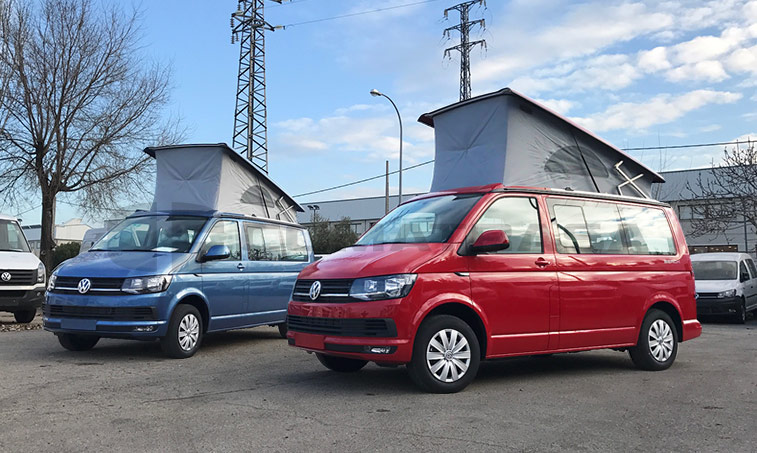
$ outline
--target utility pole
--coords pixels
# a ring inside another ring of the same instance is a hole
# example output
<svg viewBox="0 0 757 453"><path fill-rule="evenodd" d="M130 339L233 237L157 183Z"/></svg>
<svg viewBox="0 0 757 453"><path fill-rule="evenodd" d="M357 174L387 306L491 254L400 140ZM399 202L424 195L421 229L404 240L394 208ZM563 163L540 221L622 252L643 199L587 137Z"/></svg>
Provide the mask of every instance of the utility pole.
<svg viewBox="0 0 757 453"><path fill-rule="evenodd" d="M239 0L237 12L231 13L232 44L240 42L240 52L232 148L241 154L266 173L268 173L267 116L266 105L265 50L265 31L273 31L283 27L270 25L264 18L264 0ZM284 0L271 0L280 4Z"/></svg>
<svg viewBox="0 0 757 453"><path fill-rule="evenodd" d="M387 159L385 169L385 215L389 213L390 198L389 197L389 162Z"/></svg>
<svg viewBox="0 0 757 453"><path fill-rule="evenodd" d="M460 51L460 101L466 100L471 97L470 52L475 46L479 45L485 49L487 44L485 40L470 41L470 31L474 26L478 25L481 30L485 29L485 20L481 19L470 21L469 18L470 8L476 5L486 7L485 0L470 0L451 7L444 10L444 16L446 20L450 11L455 10L459 12L460 16L460 24L444 29L444 35L447 39L451 39L451 31L458 31L460 34L460 44L444 50L444 58L451 58L451 51Z"/></svg>

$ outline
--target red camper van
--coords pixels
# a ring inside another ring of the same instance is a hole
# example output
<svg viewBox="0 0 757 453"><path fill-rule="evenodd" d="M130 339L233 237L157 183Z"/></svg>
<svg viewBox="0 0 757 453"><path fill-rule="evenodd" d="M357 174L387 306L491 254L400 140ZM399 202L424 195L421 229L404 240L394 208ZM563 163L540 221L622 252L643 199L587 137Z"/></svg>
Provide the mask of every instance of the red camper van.
<svg viewBox="0 0 757 453"><path fill-rule="evenodd" d="M392 211L352 246L308 266L299 275L288 311L288 344L315 353L321 363L338 372L358 371L369 361L390 365L406 364L413 380L426 391L444 393L460 391L474 379L481 360L513 356L568 352L604 348L628 350L635 365L646 370L665 370L675 361L679 343L699 336L702 328L697 320L693 272L683 232L671 207L648 199L561 190L505 187L501 184L433 193L413 199Z"/></svg>

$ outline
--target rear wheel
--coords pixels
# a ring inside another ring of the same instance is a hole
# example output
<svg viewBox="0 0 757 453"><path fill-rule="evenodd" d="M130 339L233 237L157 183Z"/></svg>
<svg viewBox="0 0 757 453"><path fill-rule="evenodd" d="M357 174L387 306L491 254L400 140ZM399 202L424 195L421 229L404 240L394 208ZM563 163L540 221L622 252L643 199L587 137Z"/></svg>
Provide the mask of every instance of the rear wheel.
<svg viewBox="0 0 757 453"><path fill-rule="evenodd" d="M419 329L414 342L412 361L408 365L408 370L413 381L425 391L436 393L455 393L465 388L475 378L480 362L480 347L477 337L469 325L457 317L446 315L438 315L425 320Z"/></svg>
<svg viewBox="0 0 757 453"><path fill-rule="evenodd" d="M84 351L92 349L96 345L100 338L97 336L70 334L59 334L58 337L59 343L66 349L70 351Z"/></svg>
<svg viewBox="0 0 757 453"><path fill-rule="evenodd" d="M315 354L320 363L329 369L333 371L345 373L356 372L363 368L367 363L368 361L327 355L319 353Z"/></svg>
<svg viewBox="0 0 757 453"><path fill-rule="evenodd" d="M633 362L638 368L651 371L660 371L669 368L673 363L677 355L678 338L675 325L668 314L658 309L652 309L647 314L642 324L637 345L629 349L629 353Z"/></svg>
<svg viewBox="0 0 757 453"><path fill-rule="evenodd" d="M172 315L169 323L167 335L161 339L161 347L164 353L170 357L179 359L188 358L195 354L201 344L203 333L202 319L198 311L194 306L182 304L177 306Z"/></svg>
<svg viewBox="0 0 757 453"><path fill-rule="evenodd" d="M287 338L288 327L286 322L278 324L278 330L281 337L285 339Z"/></svg>
<svg viewBox="0 0 757 453"><path fill-rule="evenodd" d="M36 309L29 309L27 310L21 310L14 312L14 317L17 323L29 323L35 318L36 314Z"/></svg>

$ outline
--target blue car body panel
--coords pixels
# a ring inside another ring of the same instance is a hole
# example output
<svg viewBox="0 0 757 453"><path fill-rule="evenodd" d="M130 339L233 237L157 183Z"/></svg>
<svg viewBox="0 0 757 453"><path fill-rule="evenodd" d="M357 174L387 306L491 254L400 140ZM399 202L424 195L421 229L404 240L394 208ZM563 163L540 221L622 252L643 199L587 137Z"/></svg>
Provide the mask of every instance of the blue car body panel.
<svg viewBox="0 0 757 453"><path fill-rule="evenodd" d="M240 227L250 223L304 230L300 226L252 218L216 214L210 216L188 253L149 252L141 251L89 251L65 262L55 272L56 278L74 282L84 279L118 279L162 275L170 275L172 280L166 291L148 294L129 294L118 291L105 294L94 292L80 294L72 288L62 291L57 283L55 290L47 292L43 320L45 330L57 333L73 333L97 335L102 337L148 339L165 336L172 313L178 304L190 302L201 309L203 317L207 316L205 330L209 332L283 323L286 319L287 307L298 273L314 260L309 236L304 233L308 254L306 261L253 261L248 259L247 246L244 233L240 234L242 258L201 263L198 259L200 249L211 228L219 221L236 221Z"/></svg>

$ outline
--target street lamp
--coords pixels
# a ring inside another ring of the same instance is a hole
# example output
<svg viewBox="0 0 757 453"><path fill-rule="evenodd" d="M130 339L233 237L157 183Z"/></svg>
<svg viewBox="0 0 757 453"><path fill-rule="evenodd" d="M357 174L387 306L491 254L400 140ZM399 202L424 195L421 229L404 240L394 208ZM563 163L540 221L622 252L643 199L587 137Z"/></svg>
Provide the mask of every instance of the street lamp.
<svg viewBox="0 0 757 453"><path fill-rule="evenodd" d="M319 205L314 204L312 205L307 205L307 208L311 210L312 212L312 223L314 224L315 222L316 214L319 209L320 209Z"/></svg>
<svg viewBox="0 0 757 453"><path fill-rule="evenodd" d="M399 200L398 204L402 204L402 180L403 166L402 161L403 139L403 129L401 116L399 111L396 105L392 99L388 96L382 93L375 89L370 90L371 95L375 97L385 97L391 103L395 110L397 114L399 122L399 194L398 198Z"/></svg>

